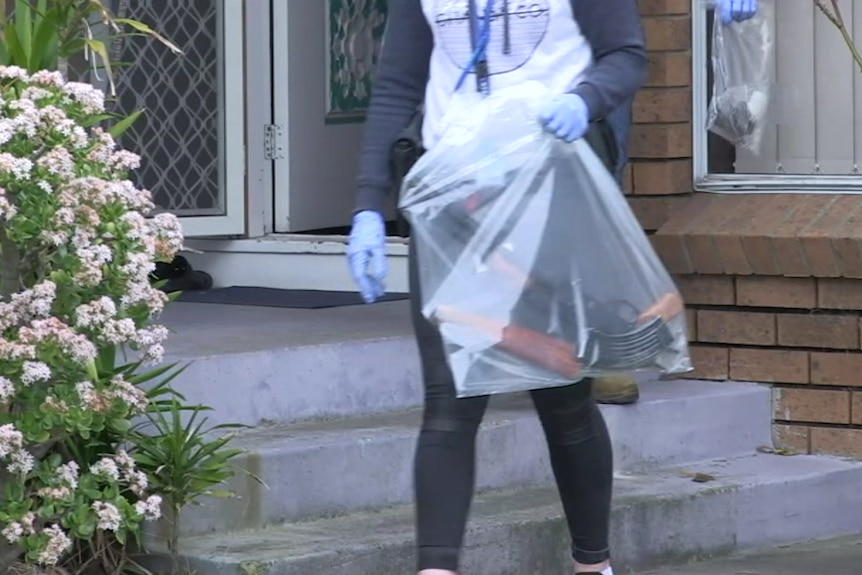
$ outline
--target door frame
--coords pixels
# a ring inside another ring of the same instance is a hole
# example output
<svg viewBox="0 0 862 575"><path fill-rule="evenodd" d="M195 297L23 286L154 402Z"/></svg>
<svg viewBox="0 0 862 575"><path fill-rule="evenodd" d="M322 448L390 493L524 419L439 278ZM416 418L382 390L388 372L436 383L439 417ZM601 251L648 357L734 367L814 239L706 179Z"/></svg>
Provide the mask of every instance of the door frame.
<svg viewBox="0 0 862 575"><path fill-rule="evenodd" d="M273 123L274 106L273 97L273 84L277 62L273 57L273 12L278 4L287 3L280 0L246 0L246 31L245 90L246 146L245 153L246 167L246 237L258 239L274 232L274 204L275 200L274 177L275 162L267 153L267 139L268 129Z"/></svg>
<svg viewBox="0 0 862 575"><path fill-rule="evenodd" d="M179 216L184 235L188 237L231 236L243 235L247 232L246 213L246 93L247 85L245 81L247 22L246 0L222 0L218 3L219 9L217 41L219 60L218 86L221 103L218 114L219 134L219 193L224 202L224 213L216 216ZM247 0L254 3L260 0Z"/></svg>
<svg viewBox="0 0 862 575"><path fill-rule="evenodd" d="M273 215L272 222L276 233L281 232L285 223L289 228L291 167L290 142L290 81L289 64L285 55L284 66L278 70L273 68L271 77L272 111L272 127L275 131L274 143L277 149L277 153L273 162ZM288 1L272 0L272 54L289 55L289 10ZM276 223L276 218L281 219L281 224ZM278 185L280 194L275 192ZM273 62L279 60L273 56Z"/></svg>

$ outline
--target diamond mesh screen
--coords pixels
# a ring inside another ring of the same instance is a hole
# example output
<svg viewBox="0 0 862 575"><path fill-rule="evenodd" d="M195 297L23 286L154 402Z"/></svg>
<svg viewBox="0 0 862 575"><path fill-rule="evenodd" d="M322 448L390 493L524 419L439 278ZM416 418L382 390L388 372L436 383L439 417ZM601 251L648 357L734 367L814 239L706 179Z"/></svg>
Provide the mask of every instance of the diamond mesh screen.
<svg viewBox="0 0 862 575"><path fill-rule="evenodd" d="M115 73L118 99L116 111L126 114L144 108L146 113L122 138L123 147L142 155L143 160L137 183L153 192L158 207L182 215L219 215L224 213L223 192L220 163L220 98L219 0L138 0L120 3L114 0L120 15L142 21L166 36L184 51L184 55L177 55L155 40L141 37L127 38L113 48L125 66Z"/></svg>

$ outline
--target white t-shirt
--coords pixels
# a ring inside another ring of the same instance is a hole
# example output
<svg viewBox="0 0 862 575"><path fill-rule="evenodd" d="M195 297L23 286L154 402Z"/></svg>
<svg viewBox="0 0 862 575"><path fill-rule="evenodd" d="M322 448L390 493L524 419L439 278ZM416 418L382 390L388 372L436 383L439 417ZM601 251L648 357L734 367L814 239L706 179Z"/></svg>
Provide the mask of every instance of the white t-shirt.
<svg viewBox="0 0 862 575"><path fill-rule="evenodd" d="M527 81L538 81L553 94L562 94L572 90L592 63L592 50L574 17L570 0L475 0L479 17L485 14L486 2L493 2L489 44L486 50L491 90L517 85ZM430 150L441 137L447 110L468 110L483 96L476 90L476 79L472 71L456 94L455 88L473 54L470 32L469 0L422 0L423 10L433 32L434 42L425 97L423 133L423 145Z"/></svg>

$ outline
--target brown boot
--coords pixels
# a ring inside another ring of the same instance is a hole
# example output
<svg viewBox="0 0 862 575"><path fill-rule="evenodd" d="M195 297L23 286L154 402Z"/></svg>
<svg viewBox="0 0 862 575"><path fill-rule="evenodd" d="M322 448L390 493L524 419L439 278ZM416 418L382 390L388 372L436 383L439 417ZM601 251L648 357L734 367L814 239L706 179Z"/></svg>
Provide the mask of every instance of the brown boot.
<svg viewBox="0 0 862 575"><path fill-rule="evenodd" d="M635 403L639 398L639 390L637 382L628 375L614 375L601 378L597 378L593 380L593 397L598 403L619 405Z"/></svg>

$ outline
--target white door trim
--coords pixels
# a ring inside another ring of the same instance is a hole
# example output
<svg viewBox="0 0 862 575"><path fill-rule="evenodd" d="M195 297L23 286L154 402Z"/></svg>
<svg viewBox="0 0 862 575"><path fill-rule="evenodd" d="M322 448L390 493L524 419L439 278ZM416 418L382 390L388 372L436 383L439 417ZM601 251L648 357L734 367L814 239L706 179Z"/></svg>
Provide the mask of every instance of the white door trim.
<svg viewBox="0 0 862 575"><path fill-rule="evenodd" d="M282 4L282 0L246 0L246 58L245 62L247 141L246 153L247 191L246 213L247 225L246 236L253 238L265 236L273 231L274 214L273 210L274 198L273 160L267 157L265 146L267 127L273 123L273 92L272 11L275 4Z"/></svg>
<svg viewBox="0 0 862 575"><path fill-rule="evenodd" d="M218 26L219 76L218 81L222 102L219 112L219 180L224 199L224 214L216 216L192 216L180 218L185 236L193 237L242 235L246 233L246 192L245 169L246 165L245 96L246 85L244 72L246 63L245 34L246 23L245 0L221 0L218 4L220 11Z"/></svg>
<svg viewBox="0 0 862 575"><path fill-rule="evenodd" d="M273 68L272 79L272 104L273 124L278 127L283 135L280 141L283 146L280 159L274 160L273 208L275 217L280 219L275 225L276 232L285 227L289 228L291 167L290 139L290 78L288 57L289 51L289 12L288 1L274 0L272 11L272 43L273 61L277 63L281 57L283 64Z"/></svg>

